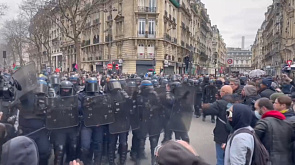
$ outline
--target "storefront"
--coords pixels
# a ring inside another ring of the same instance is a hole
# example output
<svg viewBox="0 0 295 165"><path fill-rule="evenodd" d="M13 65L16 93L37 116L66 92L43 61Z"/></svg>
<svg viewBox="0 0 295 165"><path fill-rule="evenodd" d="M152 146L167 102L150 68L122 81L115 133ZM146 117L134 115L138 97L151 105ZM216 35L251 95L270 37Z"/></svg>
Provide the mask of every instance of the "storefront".
<svg viewBox="0 0 295 165"><path fill-rule="evenodd" d="M164 62L164 74L167 75L171 75L175 74L175 70L174 70L176 66L176 63L170 62L167 61L169 60L164 60L163 64Z"/></svg>
<svg viewBox="0 0 295 165"><path fill-rule="evenodd" d="M139 75L143 74L143 75L147 73L149 70L150 69L154 69L153 62L154 61L147 61L139 60L137 61L136 62L136 73Z"/></svg>

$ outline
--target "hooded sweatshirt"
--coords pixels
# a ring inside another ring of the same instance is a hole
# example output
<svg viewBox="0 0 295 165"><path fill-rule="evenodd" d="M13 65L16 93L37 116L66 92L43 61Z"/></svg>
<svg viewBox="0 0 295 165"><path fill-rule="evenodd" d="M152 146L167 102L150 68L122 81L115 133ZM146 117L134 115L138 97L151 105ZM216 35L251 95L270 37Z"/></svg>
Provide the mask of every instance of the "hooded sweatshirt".
<svg viewBox="0 0 295 165"><path fill-rule="evenodd" d="M37 147L34 141L31 139L27 137L23 136L18 136L8 141L2 146L1 165L27 165L25 164L33 165L38 165L38 159L39 159Z"/></svg>
<svg viewBox="0 0 295 165"><path fill-rule="evenodd" d="M252 135L247 133L240 133L235 136L234 136L231 145L230 142L232 137L230 135L226 146L224 164L227 165L237 165L241 164L245 165L250 165L252 159L248 160L249 164L246 164L247 160L246 159L247 152L251 152L251 158L252 158L254 150L254 139ZM240 104L235 104L233 107L232 122L230 123L232 126L234 130L233 134L241 129L248 129L252 131L254 131L252 127L250 126L252 119L253 113L250 108L246 105Z"/></svg>

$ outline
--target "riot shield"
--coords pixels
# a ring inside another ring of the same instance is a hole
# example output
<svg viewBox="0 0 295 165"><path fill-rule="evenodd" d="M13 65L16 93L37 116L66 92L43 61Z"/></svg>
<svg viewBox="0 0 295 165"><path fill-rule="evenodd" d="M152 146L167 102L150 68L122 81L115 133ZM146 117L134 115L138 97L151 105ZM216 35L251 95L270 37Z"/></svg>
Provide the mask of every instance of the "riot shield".
<svg viewBox="0 0 295 165"><path fill-rule="evenodd" d="M132 99L127 99L127 103L129 111L130 117L129 115L131 129L134 130L138 129L139 127L140 120L139 116L139 112L137 108L137 104L136 100Z"/></svg>
<svg viewBox="0 0 295 165"><path fill-rule="evenodd" d="M122 101L124 102L115 102L113 105L114 112L115 122L110 124L109 127L109 132L112 134L116 134L120 133L127 132L130 130L130 126L129 111L128 113L129 108L128 108L129 106L126 101Z"/></svg>
<svg viewBox="0 0 295 165"><path fill-rule="evenodd" d="M186 84L185 84L181 87L180 92L182 94L175 94L177 95L181 95L181 98L176 100L172 108L172 110L169 122L169 128L174 131L184 132L188 132L190 128L193 115L194 111L194 103L195 91L194 86L190 86Z"/></svg>
<svg viewBox="0 0 295 165"><path fill-rule="evenodd" d="M47 109L46 100L46 96L37 96L36 94L35 98L34 109L34 113L38 115L44 115Z"/></svg>
<svg viewBox="0 0 295 165"><path fill-rule="evenodd" d="M79 121L78 102L78 97L76 94L75 96L63 97L47 98L46 105L47 105L46 126L47 129L50 130L60 129L74 127L79 125Z"/></svg>
<svg viewBox="0 0 295 165"><path fill-rule="evenodd" d="M111 104L110 99L108 95L99 95L101 96L86 97L84 101L83 110L84 125L87 127L95 126L100 125L104 125L112 123L115 121L113 110L111 108Z"/></svg>
<svg viewBox="0 0 295 165"><path fill-rule="evenodd" d="M17 91L16 94L16 99L20 98L22 96L28 92L32 91L33 90L37 87L37 72L34 61L32 62L27 65L23 66L12 75L12 77L16 80L17 80L20 85L22 89L21 91Z"/></svg>

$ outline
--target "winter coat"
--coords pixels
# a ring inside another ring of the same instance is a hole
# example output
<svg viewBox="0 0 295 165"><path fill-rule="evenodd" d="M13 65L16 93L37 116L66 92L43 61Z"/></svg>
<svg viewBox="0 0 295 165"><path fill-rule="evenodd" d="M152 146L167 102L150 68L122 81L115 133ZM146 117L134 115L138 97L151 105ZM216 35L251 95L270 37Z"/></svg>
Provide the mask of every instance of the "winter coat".
<svg viewBox="0 0 295 165"><path fill-rule="evenodd" d="M245 165L247 161L250 163L246 165L250 165L252 158L254 150L254 138L251 134L245 133L240 133L233 136L235 133L241 129L248 129L252 131L254 131L252 127L250 127L251 122L253 117L253 113L251 109L251 108L246 105L242 104L236 104L234 105L233 106L232 116L232 120L230 123L234 131L229 137L229 138L227 142L225 153L225 165ZM246 158L251 159L251 160L246 160L248 159ZM248 158L249 153L250 157Z"/></svg>
<svg viewBox="0 0 295 165"><path fill-rule="evenodd" d="M225 143L227 142L227 138L230 132L227 128L225 124L223 122L227 122L226 113L228 103L233 103L233 100L232 95L224 95L221 100L218 100L211 104L210 103L210 107L207 109L203 109L204 116L205 115L213 115L217 116L216 125L213 131L214 135L214 140L215 142L220 144Z"/></svg>
<svg viewBox="0 0 295 165"><path fill-rule="evenodd" d="M270 96L274 93L276 93L276 91L270 88L267 88L265 89L260 92L260 96L263 97L270 98Z"/></svg>
<svg viewBox="0 0 295 165"><path fill-rule="evenodd" d="M282 84L281 87L283 93L286 94L291 94L291 90L292 86L291 84Z"/></svg>
<svg viewBox="0 0 295 165"><path fill-rule="evenodd" d="M254 104L255 106L255 101L261 98L260 95L255 95L257 96L246 96L243 102L243 104L247 105L251 107L252 111L256 110L255 109Z"/></svg>
<svg viewBox="0 0 295 165"><path fill-rule="evenodd" d="M285 121L285 117L281 112L277 111L269 111L263 115L261 120L259 121L258 122L255 128L255 132L257 136L258 136L265 147L268 151L270 156L271 165L292 165L292 151L293 134L293 130L290 124L286 122Z"/></svg>
<svg viewBox="0 0 295 165"><path fill-rule="evenodd" d="M246 154L248 151L248 149L251 153L251 157L253 156L254 148L254 139L252 135L248 133L240 133L236 135L232 141L232 144L230 144L230 142L232 138L230 137L228 140L225 151L224 165L245 165L246 163ZM248 129L252 131L253 129L252 127L248 126L249 127L244 127L243 130L244 128ZM248 165L252 164L251 163L251 159L249 163ZM237 131L240 130L239 128ZM233 133L234 134L236 131Z"/></svg>

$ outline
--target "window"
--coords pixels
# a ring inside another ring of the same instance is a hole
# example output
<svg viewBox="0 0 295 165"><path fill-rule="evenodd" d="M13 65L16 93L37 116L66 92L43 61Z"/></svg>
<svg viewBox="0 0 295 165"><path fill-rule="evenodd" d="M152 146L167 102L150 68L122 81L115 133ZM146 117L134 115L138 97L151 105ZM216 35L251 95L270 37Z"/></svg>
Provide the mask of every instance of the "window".
<svg viewBox="0 0 295 165"><path fill-rule="evenodd" d="M138 58L144 58L144 54L145 48L143 44L139 44L138 47L137 51L138 49Z"/></svg>
<svg viewBox="0 0 295 165"><path fill-rule="evenodd" d="M145 6L145 5L144 1L146 0L138 0L138 6Z"/></svg>
<svg viewBox="0 0 295 165"><path fill-rule="evenodd" d="M155 33L155 20L149 20L149 33L147 34L154 35Z"/></svg>
<svg viewBox="0 0 295 165"><path fill-rule="evenodd" d="M148 44L147 50L147 54L148 52L147 58L154 58L154 48L155 50L154 45L150 44L149 46Z"/></svg>
<svg viewBox="0 0 295 165"><path fill-rule="evenodd" d="M150 0L149 6L152 7L156 7L156 0Z"/></svg>
<svg viewBox="0 0 295 165"><path fill-rule="evenodd" d="M139 35L144 35L145 33L145 20L144 19L140 19L139 22L139 30L138 28L139 32Z"/></svg>

